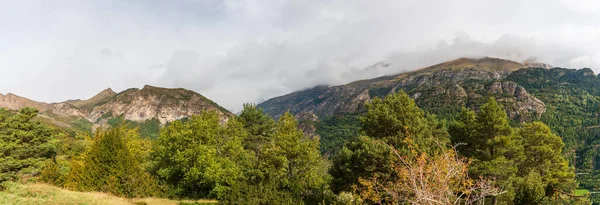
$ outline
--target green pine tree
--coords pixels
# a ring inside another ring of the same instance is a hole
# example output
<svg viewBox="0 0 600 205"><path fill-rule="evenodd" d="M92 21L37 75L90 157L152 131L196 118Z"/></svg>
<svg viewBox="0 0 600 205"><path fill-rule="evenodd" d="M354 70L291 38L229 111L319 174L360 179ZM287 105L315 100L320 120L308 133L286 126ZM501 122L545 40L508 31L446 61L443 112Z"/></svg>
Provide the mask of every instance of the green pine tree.
<svg viewBox="0 0 600 205"><path fill-rule="evenodd" d="M505 202L512 201L515 195L513 184L518 172L518 165L523 159L523 149L521 137L513 133L505 109L494 98L490 98L485 104L481 106L480 111L475 114L471 109L463 109L457 118L455 122L451 124L449 130L453 144L458 145L459 154L463 156L469 157L473 160L469 169L471 176L476 178L481 177L497 180L495 184L507 192L497 197L492 197L492 201L497 204L498 200Z"/></svg>
<svg viewBox="0 0 600 205"><path fill-rule="evenodd" d="M560 137L551 132L550 128L542 122L533 122L522 125L524 126L518 133L523 137L523 144L525 151L525 159L521 165L519 171L524 175L534 173L540 177L545 192L544 196L554 196L560 192L568 192L574 189L576 185L574 179L575 176L573 168L569 168L568 162L561 153L564 145Z"/></svg>
<svg viewBox="0 0 600 205"><path fill-rule="evenodd" d="M449 144L448 134L443 123L438 121L435 116L426 114L415 103L403 90L395 94L387 95L384 99L378 98L373 99L370 103L366 103L366 114L361 117L363 137L346 143L344 147L333 157L333 166L330 171L333 177L332 187L335 192L346 191L352 191L352 186L357 184L359 177L365 178L376 175L385 178L393 177L391 168L391 153L388 146L392 146L404 155L408 156L412 155L411 150L417 150L428 153L436 153L447 148Z"/></svg>
<svg viewBox="0 0 600 205"><path fill-rule="evenodd" d="M122 128L112 128L108 130L97 130L91 145L84 155L81 163L75 162L72 165L72 170L66 182L66 186L77 190L86 191L99 191L112 193L116 195L128 197L139 197L156 195L159 193L156 181L145 171L136 158L130 151L127 145Z"/></svg>
<svg viewBox="0 0 600 205"><path fill-rule="evenodd" d="M406 144L403 140L411 140L416 143L409 143L415 145L420 149L427 152L432 151L446 146L449 141L447 132L444 125L437 121L435 116L428 115L417 106L412 98L409 97L403 90L395 94L388 95L383 99L377 97L370 102L365 104L367 111L360 119L362 123L362 130L365 135L376 139L380 139L387 143L401 150Z"/></svg>
<svg viewBox="0 0 600 205"><path fill-rule="evenodd" d="M8 180L16 180L22 178L27 178L36 177L41 173L41 169L56 155L56 136L60 133L33 119L38 115L38 110L31 108L23 108L16 115L4 109L0 109L0 182Z"/></svg>
<svg viewBox="0 0 600 205"><path fill-rule="evenodd" d="M275 121L270 117L264 114L262 109L257 107L252 104L244 104L243 109L238 118L243 125L245 129L248 133L248 137L243 142L245 148L253 151L258 159L260 157L260 151L266 143L270 141L275 131Z"/></svg>

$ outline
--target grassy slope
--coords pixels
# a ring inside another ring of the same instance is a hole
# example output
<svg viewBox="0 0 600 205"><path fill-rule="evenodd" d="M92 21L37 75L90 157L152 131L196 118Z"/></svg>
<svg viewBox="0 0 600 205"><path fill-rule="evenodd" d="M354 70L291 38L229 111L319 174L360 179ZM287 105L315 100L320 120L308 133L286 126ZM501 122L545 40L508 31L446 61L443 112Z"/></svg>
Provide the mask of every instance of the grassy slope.
<svg viewBox="0 0 600 205"><path fill-rule="evenodd" d="M582 196L586 195L590 193L590 191L586 189L576 189L575 191L575 195L578 196Z"/></svg>
<svg viewBox="0 0 600 205"><path fill-rule="evenodd" d="M135 205L139 204L156 205L174 205L181 204L182 202L186 204L217 203L217 201L208 200L190 201L177 201L166 199L155 198L131 199L122 198L105 193L93 192L79 192L71 191L45 184L20 184L11 182L7 182L3 184L7 190L0 192L0 204L7 205L18 205L22 204L41 205L114 205Z"/></svg>

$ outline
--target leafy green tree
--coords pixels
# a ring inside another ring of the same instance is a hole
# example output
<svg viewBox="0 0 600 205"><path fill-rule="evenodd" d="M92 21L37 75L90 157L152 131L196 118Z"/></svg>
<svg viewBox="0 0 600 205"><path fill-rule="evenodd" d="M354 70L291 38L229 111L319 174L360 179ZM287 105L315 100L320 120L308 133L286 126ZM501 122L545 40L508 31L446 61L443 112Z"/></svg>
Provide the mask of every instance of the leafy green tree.
<svg viewBox="0 0 600 205"><path fill-rule="evenodd" d="M494 98L490 98L487 103L482 106L477 116L477 128L482 138L486 140L481 146L480 144L481 150L476 150L476 154L483 160L492 160L504 154L513 154L504 152L503 147L498 146L507 146L514 142L508 140L519 140L517 139L511 139L512 130L506 112L501 104L498 103Z"/></svg>
<svg viewBox="0 0 600 205"><path fill-rule="evenodd" d="M79 163L75 161L66 183L67 187L77 190L86 191L99 191L112 193L116 195L130 197L137 197L150 196L159 194L158 186L155 180L143 168L134 154L130 150L122 128L113 128L106 130L97 130L89 149L84 153L83 160Z"/></svg>
<svg viewBox="0 0 600 205"><path fill-rule="evenodd" d="M463 108L456 118L455 121L450 124L448 131L451 136L451 140L456 146L457 151L463 156L468 157L473 157L478 154L479 150L483 150L483 147L485 144L486 139L479 136L477 128L477 117L475 112L471 109Z"/></svg>
<svg viewBox="0 0 600 205"><path fill-rule="evenodd" d="M530 172L529 174L523 177L516 179L514 184L515 193L515 197L514 204L540 204L545 196L545 187L541 177L538 173L534 172Z"/></svg>
<svg viewBox="0 0 600 205"><path fill-rule="evenodd" d="M438 122L434 116L427 116L403 90L395 94L387 95L385 99L377 98L373 99L372 102L365 104L367 110L364 116L360 117L362 124L362 130L365 135L377 139L381 139L388 144L398 148L400 151L405 144L404 140L414 140L413 144L424 151L429 151L426 149L437 149L446 145L448 141L448 134L443 125ZM438 143L443 143L440 147Z"/></svg>
<svg viewBox="0 0 600 205"><path fill-rule="evenodd" d="M319 140L308 137L298 128L298 123L294 116L289 113L282 115L277 122L263 113L261 109L247 103L238 118L248 133L247 137L243 144L246 150L251 152L253 157L247 158L243 168L245 179L233 185L231 190L223 200L232 203L271 204L289 204L316 203L315 199L320 195L322 196L328 176L326 171L328 167L325 160L319 155Z"/></svg>
<svg viewBox="0 0 600 205"><path fill-rule="evenodd" d="M450 126L449 131L454 144L463 143L459 148L459 154L471 158L472 162L469 170L472 177L483 177L496 179L497 185L507 192L497 197L493 197L494 201L499 200L506 203L511 202L518 204L538 204L544 202L557 201L559 193L569 193L575 186L573 170L568 167L568 161L561 155L564 144L561 138L552 133L549 127L540 122L527 123L520 129L511 128L506 113L500 104L492 98L481 107L480 112L476 113L468 109L464 109Z"/></svg>
<svg viewBox="0 0 600 205"><path fill-rule="evenodd" d="M361 178L366 179L376 175L379 178L390 178L393 170L390 163L391 159L391 151L388 145L384 143L379 143L375 140L366 136L362 136L357 139L347 142L345 145L332 159L333 166L330 170L332 177L332 188L335 193L338 193L342 191L351 191L353 185L358 184L358 179Z"/></svg>
<svg viewBox="0 0 600 205"><path fill-rule="evenodd" d="M391 174L390 153L388 146L393 146L403 155L411 155L411 149L415 149L432 154L440 151L448 146L449 139L444 123L440 122L432 115L426 115L405 92L401 91L395 94L388 95L384 99L376 98L366 105L366 114L360 118L362 125L362 131L365 136L361 137L357 140L348 142L333 158L333 166L330 172L333 176L332 187L335 192L350 191L352 186L357 184L359 177L366 178L373 175L380 177L395 177Z"/></svg>
<svg viewBox="0 0 600 205"><path fill-rule="evenodd" d="M265 157L265 161L261 163L261 169L264 170L270 180L274 180L278 182L280 189L286 190L290 190L294 197L304 199L313 196L323 188L327 181L327 166L319 152L319 143L318 139L311 139L298 129L298 123L293 115L288 112L281 116L276 125L276 130L271 142L265 146L264 153Z"/></svg>
<svg viewBox="0 0 600 205"><path fill-rule="evenodd" d="M476 114L471 110L464 108L457 118L456 122L452 123L449 130L453 144L457 144L459 153L464 156L469 157L473 160L469 169L471 177L478 177L491 178L495 179L498 186L507 192L497 197L492 197L492 200L495 204L499 198L502 201L512 201L515 195L513 185L518 169L517 164L519 164L523 158L523 149L521 137L513 133L505 110L502 105L498 104L494 98L490 98L487 103L481 106L480 111Z"/></svg>
<svg viewBox="0 0 600 205"><path fill-rule="evenodd" d="M155 162L153 171L168 187L172 196L190 198L204 198L208 197L221 199L238 182L244 180L243 168L248 161L249 156L243 148L242 143L248 133L243 129L243 125L235 119L229 119L223 126L216 111L206 111L199 115L190 117L186 122L176 121L163 129L153 147L151 155Z"/></svg>
<svg viewBox="0 0 600 205"><path fill-rule="evenodd" d="M244 104L242 111L238 117L239 121L243 124L244 128L248 133L248 137L243 142L245 148L251 150L255 153L258 159L261 150L264 145L270 141L275 132L275 121L270 117L264 114L263 110L255 105L251 104Z"/></svg>
<svg viewBox="0 0 600 205"><path fill-rule="evenodd" d="M559 136L555 135L548 126L541 122L531 122L533 123L524 124L519 133L523 138L523 144L525 151L525 159L518 170L522 173L534 173L539 175L545 191L545 196L555 196L559 191L568 192L576 186L574 179L575 175L573 169L569 168L567 160L561 155L564 144Z"/></svg>
<svg viewBox="0 0 600 205"><path fill-rule="evenodd" d="M0 109L0 181L12 180L16 180L23 177L34 177L39 175L42 167L56 155L56 138L58 132L39 122L33 119L38 115L38 110L31 108L23 108L16 114L12 114L8 111L4 109Z"/></svg>

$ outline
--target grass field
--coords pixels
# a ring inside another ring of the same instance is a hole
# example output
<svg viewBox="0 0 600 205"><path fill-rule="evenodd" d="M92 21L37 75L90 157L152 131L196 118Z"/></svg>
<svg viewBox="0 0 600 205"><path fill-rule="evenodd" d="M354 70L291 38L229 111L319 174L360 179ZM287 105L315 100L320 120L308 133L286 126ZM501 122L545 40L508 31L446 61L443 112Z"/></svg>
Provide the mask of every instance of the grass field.
<svg viewBox="0 0 600 205"><path fill-rule="evenodd" d="M19 205L23 204L32 205L145 205L167 205L190 204L213 204L218 201L210 200L186 201L179 201L157 198L130 199L123 198L104 193L94 192L77 192L63 189L53 186L45 184L20 184L12 182L2 183L6 189L0 193L0 204L5 205Z"/></svg>
<svg viewBox="0 0 600 205"><path fill-rule="evenodd" d="M576 189L575 191L575 195L578 196L582 196L590 193L590 191L586 189Z"/></svg>

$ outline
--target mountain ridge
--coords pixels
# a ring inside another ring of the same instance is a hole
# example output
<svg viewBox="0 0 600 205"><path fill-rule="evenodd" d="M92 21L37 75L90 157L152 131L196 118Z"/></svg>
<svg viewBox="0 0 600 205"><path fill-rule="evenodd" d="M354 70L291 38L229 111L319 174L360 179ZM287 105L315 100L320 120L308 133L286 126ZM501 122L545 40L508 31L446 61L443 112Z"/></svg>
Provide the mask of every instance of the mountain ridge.
<svg viewBox="0 0 600 205"><path fill-rule="evenodd" d="M503 59L488 57L481 58L460 58L408 72L351 82L343 85L327 86L319 86L272 98L259 104L268 114L276 118L288 110L296 115L305 112L312 113L319 117L323 117L335 115L359 114L363 108L364 103L375 97L382 97L388 94L402 90L408 91L411 96L419 101L418 97L424 98L429 96L422 94L433 94L432 96L446 93L459 95L451 95L447 98L457 98L448 103L458 104L469 107L471 101L481 101L483 97L494 97L507 98L507 102L514 105L514 109L508 112L514 117L522 116L528 118L541 115L545 110L543 102L533 96L529 96L526 90L518 85L510 85L512 90L519 90L520 98L513 92L498 92L498 88L490 88L492 81L499 81L510 73L534 64L534 62L521 63ZM548 65L541 63L537 63L537 65ZM453 88L457 93L451 92ZM509 93L513 96L505 96ZM462 94L467 91L471 92Z"/></svg>
<svg viewBox="0 0 600 205"><path fill-rule="evenodd" d="M146 85L142 89L134 88L127 89L118 93L109 88L105 89L88 99L83 100L79 99L52 103L40 102L36 101L10 93L4 95L0 94L0 107L9 109L16 110L26 107L33 107L40 110L40 115L46 120L61 127L69 127L69 125L82 120L88 121L95 127L106 125L111 118L120 117L126 120L140 123L147 120L156 119L162 124L183 118L189 117L207 110L216 110L223 121L233 116L233 114L213 101L193 91L181 88L164 88Z"/></svg>

